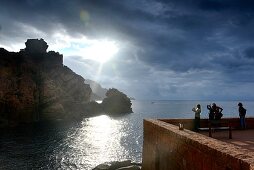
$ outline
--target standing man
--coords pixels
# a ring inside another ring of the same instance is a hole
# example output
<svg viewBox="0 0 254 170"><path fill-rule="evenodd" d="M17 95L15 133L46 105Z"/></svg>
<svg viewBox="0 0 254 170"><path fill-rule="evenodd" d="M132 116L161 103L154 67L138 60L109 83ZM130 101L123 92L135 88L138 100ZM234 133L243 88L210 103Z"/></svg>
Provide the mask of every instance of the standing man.
<svg viewBox="0 0 254 170"><path fill-rule="evenodd" d="M195 131L198 131L198 129L200 126L200 121L201 109L201 105L200 104L196 104L198 105L191 110L195 113L195 122L194 120Z"/></svg>
<svg viewBox="0 0 254 170"><path fill-rule="evenodd" d="M245 129L246 127L245 119L246 111L246 110L243 106L241 102L238 103L239 109L238 108L240 120L241 129Z"/></svg>

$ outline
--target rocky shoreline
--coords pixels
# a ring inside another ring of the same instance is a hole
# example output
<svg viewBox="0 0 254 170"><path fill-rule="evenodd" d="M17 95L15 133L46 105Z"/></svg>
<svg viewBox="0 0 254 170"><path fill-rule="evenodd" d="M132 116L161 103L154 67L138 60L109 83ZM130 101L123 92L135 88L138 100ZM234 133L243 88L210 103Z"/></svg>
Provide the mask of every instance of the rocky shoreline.
<svg viewBox="0 0 254 170"><path fill-rule="evenodd" d="M99 165L92 169L93 170L140 170L141 168L141 163L134 163L130 161L132 160L127 160L123 161L118 161L106 162Z"/></svg>
<svg viewBox="0 0 254 170"><path fill-rule="evenodd" d="M67 120L79 120L88 117L96 116L100 114L124 114L132 112L130 98L125 94L114 88L109 89L106 93L101 105L92 100L94 93L91 88L90 85L85 83L85 79L63 64L63 55L59 54L58 52L52 51L47 52L48 44L42 39L28 39L26 42L26 48L19 51L21 52L10 52L0 47L0 127L7 125L15 126L21 123L31 123L50 120L58 120L62 119Z"/></svg>

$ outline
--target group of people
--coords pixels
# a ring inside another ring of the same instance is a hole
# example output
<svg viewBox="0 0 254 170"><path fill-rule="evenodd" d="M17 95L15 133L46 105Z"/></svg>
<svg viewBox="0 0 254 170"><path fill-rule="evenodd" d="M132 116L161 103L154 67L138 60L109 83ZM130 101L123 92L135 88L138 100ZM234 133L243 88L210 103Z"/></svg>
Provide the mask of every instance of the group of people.
<svg viewBox="0 0 254 170"><path fill-rule="evenodd" d="M222 113L223 109L215 104L214 102L211 107L211 105L207 105L207 109L209 110L209 120L219 120L221 119L223 115Z"/></svg>
<svg viewBox="0 0 254 170"><path fill-rule="evenodd" d="M222 115L223 108L222 108L218 106L214 103L211 105L207 105L207 109L209 110L209 120L220 120L222 118L223 114ZM246 128L245 117L246 113L246 109L244 108L242 102L238 103L239 108L238 109L240 120L240 124L242 129L244 129ZM192 110L195 114L195 118L194 122L195 126L195 130L199 130L198 129L200 125L201 106L200 104L197 104Z"/></svg>

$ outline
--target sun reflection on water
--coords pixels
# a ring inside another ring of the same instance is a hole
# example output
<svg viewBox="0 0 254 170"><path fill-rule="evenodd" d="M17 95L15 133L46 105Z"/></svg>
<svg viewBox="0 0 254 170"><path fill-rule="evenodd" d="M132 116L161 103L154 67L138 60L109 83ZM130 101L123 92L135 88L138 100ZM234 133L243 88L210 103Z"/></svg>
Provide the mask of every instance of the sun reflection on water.
<svg viewBox="0 0 254 170"><path fill-rule="evenodd" d="M123 155L127 154L128 151L121 145L121 137L126 136L125 132L121 130L123 125L122 122L113 119L105 115L100 116L86 119L82 122L81 126L78 131L74 132L70 132L70 136L68 136L69 139L72 138L68 143L70 150L70 154L74 157L78 157L79 162L75 163L78 164L89 165L94 166L104 162L119 160L123 159ZM74 155L78 153L80 155Z"/></svg>
<svg viewBox="0 0 254 170"><path fill-rule="evenodd" d="M97 154L96 158L97 160L106 161L107 157L108 156L104 154L106 153L108 149L112 149L111 146L114 141L112 141L112 137L115 135L113 130L118 128L114 126L117 126L115 122L108 117L108 116L103 115L95 118L94 118L88 122L88 126L92 127L88 129L90 129L90 131L88 133L87 140L96 150L100 152L100 154Z"/></svg>

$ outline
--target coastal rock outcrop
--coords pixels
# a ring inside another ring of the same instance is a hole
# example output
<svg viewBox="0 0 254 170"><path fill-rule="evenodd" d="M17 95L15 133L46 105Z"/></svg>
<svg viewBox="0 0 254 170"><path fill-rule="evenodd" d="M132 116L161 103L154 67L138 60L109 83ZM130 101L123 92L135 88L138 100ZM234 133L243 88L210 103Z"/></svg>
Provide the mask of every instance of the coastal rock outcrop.
<svg viewBox="0 0 254 170"><path fill-rule="evenodd" d="M22 122L30 123L31 122L46 120L69 119L79 119L84 117L92 116L103 111L104 107L94 102L91 102L91 98L92 90L89 84L85 84L85 79L79 75L78 75L66 66L63 65L63 56L57 52L51 51L47 52L48 44L42 39L28 39L26 43L26 48L17 53L8 51L0 47L0 122L6 121L10 124L14 124Z"/></svg>
<svg viewBox="0 0 254 170"><path fill-rule="evenodd" d="M118 161L106 162L99 165L92 169L95 170L140 170L141 168L141 164L139 163L132 163L131 160L127 160L123 161Z"/></svg>
<svg viewBox="0 0 254 170"><path fill-rule="evenodd" d="M104 110L106 113L115 114L128 113L132 113L131 105L132 105L130 98L126 95L118 90L114 88L110 88L106 93L106 98L104 98L102 102L102 106Z"/></svg>

